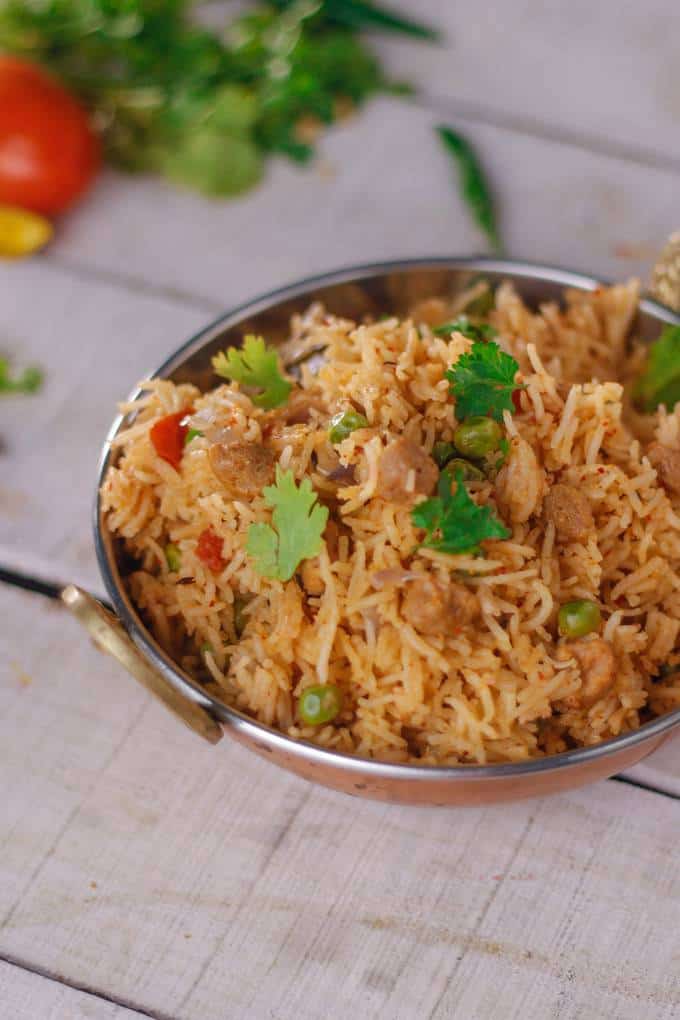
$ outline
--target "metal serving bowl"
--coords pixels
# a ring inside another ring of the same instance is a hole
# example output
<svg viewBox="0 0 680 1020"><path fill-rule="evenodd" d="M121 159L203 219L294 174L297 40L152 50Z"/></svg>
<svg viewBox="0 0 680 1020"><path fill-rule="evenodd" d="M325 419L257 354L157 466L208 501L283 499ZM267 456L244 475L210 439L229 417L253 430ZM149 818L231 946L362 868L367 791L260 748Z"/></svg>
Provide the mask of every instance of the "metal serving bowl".
<svg viewBox="0 0 680 1020"><path fill-rule="evenodd" d="M544 795L582 785L627 769L657 748L680 724L680 710L648 721L637 730L599 744L521 763L438 767L388 763L351 756L292 739L240 713L202 687L167 656L144 625L124 586L116 546L106 527L97 496L95 538L99 563L116 617L84 591L69 585L61 597L89 629L99 647L118 658L125 667L194 731L216 744L225 732L261 756L308 779L351 794L395 802L443 805L484 803ZM599 286L595 279L558 269L522 262L479 258L467 259L439 259L400 261L356 267L302 281L252 301L228 313L188 341L159 368L154 376L196 384L204 391L215 384L210 358L221 348L240 344L243 333L256 332L276 344L286 338L290 317L315 301L322 301L330 311L351 318L404 310L418 299L436 295L454 295L480 273L493 285L509 279L530 304L560 299L565 286L589 291ZM635 333L646 340L655 338L664 323L680 324L680 317L651 299L641 301ZM97 493L113 459L110 443L127 420L117 417L106 440L97 481Z"/></svg>

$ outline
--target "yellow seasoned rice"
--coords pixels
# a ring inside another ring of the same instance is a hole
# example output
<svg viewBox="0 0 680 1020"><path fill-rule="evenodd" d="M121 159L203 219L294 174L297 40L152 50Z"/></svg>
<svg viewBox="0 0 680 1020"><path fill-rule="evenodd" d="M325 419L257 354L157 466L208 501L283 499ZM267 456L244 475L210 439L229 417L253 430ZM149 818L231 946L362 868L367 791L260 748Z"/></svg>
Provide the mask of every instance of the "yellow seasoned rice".
<svg viewBox="0 0 680 1020"><path fill-rule="evenodd" d="M638 727L647 717L680 706L680 680L657 676L677 647L680 624L680 515L644 452L650 438L680 450L680 411L639 418L625 407L622 383L640 365L640 353L629 354L629 330L638 302L638 285L633 282L591 293L567 292L564 304L529 310L509 283L499 287L490 320L499 331L498 343L517 359L524 385L517 414L504 416L511 450L504 477L469 484L475 502L490 504L512 533L508 540L484 542L485 556L447 555L417 547L422 535L411 521L411 505L390 502L381 496L379 463L387 442L404 435L430 452L436 440L451 440L457 421L444 372L472 343L460 333L440 338L429 326L451 311L440 301L421 302L411 319L358 323L327 316L319 305L290 324L293 337L328 347L318 374L303 366L301 384L309 420L287 424L282 412L259 410L235 382L202 394L193 386L153 380L134 406L134 422L115 440L121 456L104 481L103 500L109 528L137 563L127 580L133 599L160 644L189 672L240 709L296 738L379 760L437 763L517 761L599 741ZM209 465L209 442L228 435L274 448L281 468L292 468L296 479L308 477L340 526L340 537L287 583L261 578L244 548L250 523L272 519L263 498L231 499ZM588 673L556 632L559 605L581 597L599 602L602 618L601 637L611 645L616 663L614 681L599 700L585 707L578 701ZM435 636L419 633L402 612L405 570L445 585L454 577L478 597L478 620ZM556 482L575 486L586 496L596 527L576 540L559 542L542 502ZM209 433L186 446L179 472L157 455L148 433L155 420L193 406L192 424ZM330 415L351 405L361 408L369 423L340 444L341 467L354 467L354 480L337 483L324 468ZM341 715L322 727L304 726L297 713L297 698L306 687L336 683L344 694ZM210 527L222 542L223 569L214 572L196 555L198 537ZM179 547L181 568L170 572L164 550L169 542ZM235 614L246 620L239 640Z"/></svg>

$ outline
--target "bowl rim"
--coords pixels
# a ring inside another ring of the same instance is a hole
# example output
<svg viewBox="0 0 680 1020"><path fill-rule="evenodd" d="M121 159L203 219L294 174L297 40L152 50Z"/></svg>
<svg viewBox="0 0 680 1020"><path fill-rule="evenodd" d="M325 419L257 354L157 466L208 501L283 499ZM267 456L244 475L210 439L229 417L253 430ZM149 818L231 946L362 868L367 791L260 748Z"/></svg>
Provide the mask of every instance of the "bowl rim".
<svg viewBox="0 0 680 1020"><path fill-rule="evenodd" d="M639 728L601 742L552 755L503 763L439 765L387 762L322 747L308 741L295 739L250 717L211 694L179 667L155 640L142 621L118 576L112 541L104 524L101 506L101 487L112 457L111 443L127 416L118 413L107 433L98 466L94 511L94 539L98 563L106 589L119 620L141 653L179 692L208 711L216 720L235 731L260 751L274 751L305 760L312 765L341 768L378 781L454 781L512 780L537 773L572 768L615 754L661 737L680 724L680 708L645 722ZM185 341L146 378L165 378L226 329L236 326L244 317L258 314L316 289L356 281L392 272L431 268L515 275L583 290L594 290L608 281L562 267L520 259L480 256L424 256L358 264L308 276L254 297L221 314ZM642 296L638 308L665 324L680 325L680 315L651 298ZM136 385L125 402L135 401L144 388Z"/></svg>

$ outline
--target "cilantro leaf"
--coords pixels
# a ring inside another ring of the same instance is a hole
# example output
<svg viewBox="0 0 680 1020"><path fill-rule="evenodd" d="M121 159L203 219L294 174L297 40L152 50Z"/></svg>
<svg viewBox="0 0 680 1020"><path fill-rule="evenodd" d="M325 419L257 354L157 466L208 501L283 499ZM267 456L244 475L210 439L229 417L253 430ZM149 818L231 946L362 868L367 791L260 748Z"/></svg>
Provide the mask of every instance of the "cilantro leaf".
<svg viewBox="0 0 680 1020"><path fill-rule="evenodd" d="M490 324L473 324L466 315L461 315L454 321L442 324L433 329L434 334L438 336L448 336L453 332L457 332L472 340L484 341L491 340L498 335L498 331Z"/></svg>
<svg viewBox="0 0 680 1020"><path fill-rule="evenodd" d="M650 346L646 365L642 374L635 383L633 394L636 405L645 411L651 413L662 403L671 411L680 398L680 326L667 325L658 339Z"/></svg>
<svg viewBox="0 0 680 1020"><path fill-rule="evenodd" d="M252 396L253 403L260 407L268 410L286 403L292 386L281 374L278 356L275 350L267 347L263 338L250 334L245 337L242 349L229 348L226 352L220 352L211 360L215 373L225 378L237 381L247 387L259 391Z"/></svg>
<svg viewBox="0 0 680 1020"><path fill-rule="evenodd" d="M423 546L445 553L454 554L466 553L475 554L481 552L480 543L487 539L505 539L510 537L510 532L495 515L490 506L477 506L470 497L464 484L462 471L457 470L455 476L455 487L452 492L453 479L446 469L441 475L438 485L438 495L418 504L411 513L413 523L427 532Z"/></svg>
<svg viewBox="0 0 680 1020"><path fill-rule="evenodd" d="M252 523L248 529L246 550L248 554L255 560L255 569L264 577L277 578L278 574L277 554L278 548L278 536L271 526L265 523Z"/></svg>
<svg viewBox="0 0 680 1020"><path fill-rule="evenodd" d="M0 393L9 394L9 393L30 394L37 392L43 383L43 372L35 366L27 367L20 375L13 377L11 373L9 361L5 357L0 357Z"/></svg>
<svg viewBox="0 0 680 1020"><path fill-rule="evenodd" d="M475 341L470 351L460 356L456 363L445 374L451 385L450 390L456 401L456 416L461 420L471 416L488 415L501 422L504 410L514 411L512 393L522 387L514 381L519 366L513 357L507 354L493 341L485 342Z"/></svg>
<svg viewBox="0 0 680 1020"><path fill-rule="evenodd" d="M251 524L248 531L246 550L255 561L255 569L263 576L286 581L291 578L302 561L317 556L323 541L322 537L328 518L328 509L317 502L317 496L309 479L303 479L298 487L291 471L283 471L277 465L275 485L264 488L263 493L266 504L273 508L272 525L261 523Z"/></svg>

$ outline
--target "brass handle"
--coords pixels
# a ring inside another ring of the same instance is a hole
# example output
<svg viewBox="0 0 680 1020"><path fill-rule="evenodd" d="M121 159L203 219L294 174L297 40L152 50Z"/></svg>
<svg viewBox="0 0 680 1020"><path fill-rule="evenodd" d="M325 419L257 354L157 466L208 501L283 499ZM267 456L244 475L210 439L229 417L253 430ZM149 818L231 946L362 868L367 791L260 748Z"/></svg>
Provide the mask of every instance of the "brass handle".
<svg viewBox="0 0 680 1020"><path fill-rule="evenodd" d="M98 649L111 655L171 712L193 731L211 743L216 744L223 736L222 727L204 708L182 694L160 673L153 668L134 644L116 617L87 592L73 585L68 585L61 593L61 600L86 628Z"/></svg>

